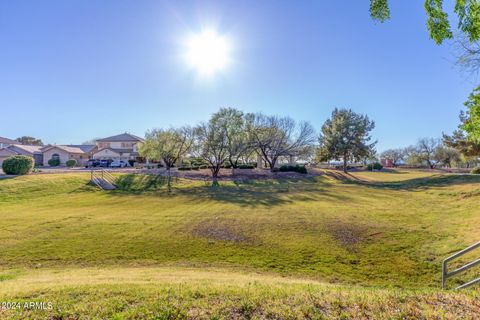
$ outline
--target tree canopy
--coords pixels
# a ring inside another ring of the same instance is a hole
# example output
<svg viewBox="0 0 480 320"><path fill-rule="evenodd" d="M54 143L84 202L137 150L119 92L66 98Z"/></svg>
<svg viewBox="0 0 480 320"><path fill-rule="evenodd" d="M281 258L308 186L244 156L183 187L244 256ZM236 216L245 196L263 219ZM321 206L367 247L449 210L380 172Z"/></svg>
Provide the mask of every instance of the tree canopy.
<svg viewBox="0 0 480 320"><path fill-rule="evenodd" d="M16 139L16 141L17 141L24 145L28 145L43 146L43 143L41 139L39 139L29 136L23 136Z"/></svg>
<svg viewBox="0 0 480 320"><path fill-rule="evenodd" d="M437 44L441 44L444 40L453 38L452 28L448 16L443 7L443 0L425 0L424 5L425 11L427 15L427 26L430 36ZM480 40L480 2L477 0L455 0L455 4L454 11L458 18L458 29L465 34L470 42L474 42ZM370 0L370 15L375 20L383 23L390 18L390 12L388 0Z"/></svg>
<svg viewBox="0 0 480 320"><path fill-rule="evenodd" d="M259 113L257 114L249 114L247 117L247 128L253 144L257 151L273 172L280 157L297 156L303 156L311 151L315 138L315 131L311 125L307 122L302 122L298 123L289 117L267 116Z"/></svg>
<svg viewBox="0 0 480 320"><path fill-rule="evenodd" d="M172 128L167 130L161 129L155 129L146 133L146 138L144 142L140 147L139 152L144 157L151 160L162 160L169 171L175 164L178 160L189 152L193 142L193 130L189 127L183 127L179 128Z"/></svg>
<svg viewBox="0 0 480 320"><path fill-rule="evenodd" d="M375 123L365 115L358 114L349 109L336 109L332 113L331 118L327 119L322 127L319 139L319 148L317 152L317 159L320 161L328 161L333 159L338 160L343 159L343 171L347 173L347 165L349 161L361 160L370 156L375 153L375 147L376 141L371 143L370 131L374 129Z"/></svg>
<svg viewBox="0 0 480 320"><path fill-rule="evenodd" d="M461 123L462 121L461 127L466 133L469 140L480 144L480 85L471 93L468 99L464 104L467 108L467 112L461 112L460 117Z"/></svg>
<svg viewBox="0 0 480 320"><path fill-rule="evenodd" d="M228 160L233 168L237 168L240 160L244 160L248 158L250 154L254 151L253 147L247 132L246 123L244 115L242 111L232 108L221 108L219 111L212 115L212 121L216 122L220 126L224 128L226 136L226 140L228 152Z"/></svg>

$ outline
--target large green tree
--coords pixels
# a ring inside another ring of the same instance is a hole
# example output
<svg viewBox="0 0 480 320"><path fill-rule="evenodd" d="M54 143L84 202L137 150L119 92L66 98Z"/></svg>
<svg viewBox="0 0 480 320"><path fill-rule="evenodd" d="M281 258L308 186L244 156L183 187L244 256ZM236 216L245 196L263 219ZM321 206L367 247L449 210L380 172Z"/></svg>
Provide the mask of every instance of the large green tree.
<svg viewBox="0 0 480 320"><path fill-rule="evenodd" d="M476 141L469 140L465 133L463 129L459 129L454 131L452 135L443 134L443 142L446 146L454 148L460 152L462 156L466 159L477 158L480 154L480 143L474 142Z"/></svg>
<svg viewBox="0 0 480 320"><path fill-rule="evenodd" d="M467 111L460 114L460 118L462 123L461 127L466 133L468 139L476 143L480 143L480 85L471 93L468 99L465 103L466 108L467 106Z"/></svg>
<svg viewBox="0 0 480 320"><path fill-rule="evenodd" d="M456 13L458 20L458 29L467 37L470 42L474 42L480 40L480 1L476 0L455 0L454 12ZM444 40L453 38L452 28L448 16L443 7L443 0L425 0L424 6L427 16L427 27L431 37L437 44L441 44ZM384 22L390 18L390 12L388 0L370 0L370 14L373 19L380 22Z"/></svg>
<svg viewBox="0 0 480 320"><path fill-rule="evenodd" d="M189 127L183 127L181 128L172 128L167 130L161 129L155 129L146 133L146 138L143 144L140 146L139 151L140 155L151 160L162 160L164 163L168 172L170 172L170 168L174 166L178 162L180 158L186 155L191 149L193 141L193 130Z"/></svg>
<svg viewBox="0 0 480 320"><path fill-rule="evenodd" d="M349 109L339 109L335 108L330 118L328 118L322 127L319 139L319 147L317 151L317 161L343 160L343 170L347 173L347 166L350 161L358 161L375 154L375 147L376 141L372 143L370 133L374 128L376 124L365 115L358 114Z"/></svg>
<svg viewBox="0 0 480 320"><path fill-rule="evenodd" d="M221 108L219 111L212 115L212 120L220 126L224 128L226 136L228 153L228 160L233 168L237 168L241 160L247 159L254 149L247 133L246 121L242 111L232 108Z"/></svg>

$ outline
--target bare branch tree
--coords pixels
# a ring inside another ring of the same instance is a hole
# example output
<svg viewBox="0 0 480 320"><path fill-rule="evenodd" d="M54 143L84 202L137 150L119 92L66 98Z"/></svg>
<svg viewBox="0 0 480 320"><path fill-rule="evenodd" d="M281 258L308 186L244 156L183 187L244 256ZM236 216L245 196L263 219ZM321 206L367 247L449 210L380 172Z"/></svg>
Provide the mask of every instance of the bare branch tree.
<svg viewBox="0 0 480 320"><path fill-rule="evenodd" d="M229 154L228 134L226 128L221 121L217 121L213 118L207 123L202 123L195 128L196 140L194 149L198 156L208 162L212 175L212 182L213 186L218 186L218 175L222 165L228 160Z"/></svg>
<svg viewBox="0 0 480 320"><path fill-rule="evenodd" d="M259 113L260 114L251 114L247 115L247 124L248 132L257 150L263 159L273 171L278 160L281 156L299 155L311 149L315 141L315 133L313 127L307 122L302 122L298 124L292 119L288 117L267 116Z"/></svg>
<svg viewBox="0 0 480 320"><path fill-rule="evenodd" d="M480 42L471 42L467 39L463 37L455 41L455 45L457 53L456 56L457 61L456 63L459 67L472 76L475 77L477 76L480 70Z"/></svg>

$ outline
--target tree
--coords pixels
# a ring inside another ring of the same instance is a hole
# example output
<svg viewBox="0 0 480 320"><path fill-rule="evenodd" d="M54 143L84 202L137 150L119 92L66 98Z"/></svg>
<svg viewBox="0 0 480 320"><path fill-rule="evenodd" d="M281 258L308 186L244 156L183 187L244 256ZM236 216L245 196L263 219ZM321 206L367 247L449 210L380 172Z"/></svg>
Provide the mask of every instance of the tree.
<svg viewBox="0 0 480 320"><path fill-rule="evenodd" d="M382 151L381 157L390 160L392 163L394 167L398 166L399 162L405 159L405 150L403 149L398 148L396 149L389 149L383 152Z"/></svg>
<svg viewBox="0 0 480 320"><path fill-rule="evenodd" d="M172 128L167 130L157 129L152 130L146 133L146 138L143 144L140 146L139 151L140 155L148 159L155 160L162 160L164 163L168 173L170 174L170 170L180 158L186 155L190 150L192 146L194 137L193 136L193 129L189 127L183 127L179 128Z"/></svg>
<svg viewBox="0 0 480 320"><path fill-rule="evenodd" d="M15 140L21 143L19 144L28 145L43 146L43 143L41 139L39 139L29 136L23 136L18 138Z"/></svg>
<svg viewBox="0 0 480 320"><path fill-rule="evenodd" d="M247 115L247 127L248 133L258 153L269 166L271 171L274 171L276 165L280 157L295 156L302 156L309 152L312 148L315 138L315 133L313 127L307 122L302 122L298 123L288 117L267 116L259 113L257 114L251 114Z"/></svg>
<svg viewBox="0 0 480 320"><path fill-rule="evenodd" d="M458 28L467 37L470 42L474 42L480 40L480 2L477 0L456 0L454 11L457 15L458 19ZM424 6L427 16L427 27L431 37L437 44L441 44L444 40L453 38L453 35L447 13L443 10L443 0L425 0ZM390 12L388 4L388 0L370 0L370 11L371 17L375 20L383 23L390 18Z"/></svg>
<svg viewBox="0 0 480 320"><path fill-rule="evenodd" d="M224 128L226 134L228 154L228 160L233 168L237 168L241 159L245 160L254 150L251 142L247 133L246 122L243 112L233 108L222 108L216 113L212 115L212 120L220 126Z"/></svg>
<svg viewBox="0 0 480 320"><path fill-rule="evenodd" d="M422 166L424 165L424 161L417 145L411 145L413 146L409 146L404 149L405 159L406 164L410 166Z"/></svg>
<svg viewBox="0 0 480 320"><path fill-rule="evenodd" d="M435 157L439 147L441 147L440 140L432 138L423 138L418 141L417 146L417 156L420 162L425 162L430 169L434 169L438 163Z"/></svg>
<svg viewBox="0 0 480 320"><path fill-rule="evenodd" d="M467 39L461 38L454 42L458 52L459 52L456 57L457 59L457 65L469 73L475 75L480 71L480 42L476 42L472 43Z"/></svg>
<svg viewBox="0 0 480 320"><path fill-rule="evenodd" d="M229 159L229 149L227 128L219 118L212 117L208 123L202 123L195 128L195 149L194 149L198 156L208 162L212 177L212 186L218 186L218 175L222 165Z"/></svg>
<svg viewBox="0 0 480 320"><path fill-rule="evenodd" d="M468 140L478 143L480 143L480 85L471 93L468 100L463 104L467 107L467 111L464 114L463 110L460 114L461 126L460 128L465 131Z"/></svg>
<svg viewBox="0 0 480 320"><path fill-rule="evenodd" d="M452 135L443 134L443 144L448 147L456 149L460 153L461 157L461 161L465 163L469 167L471 163L475 163L477 158L480 154L480 144L474 141L468 140L463 130L460 128L454 131Z"/></svg>
<svg viewBox="0 0 480 320"><path fill-rule="evenodd" d="M434 155L434 159L438 162L436 163L441 163L449 168L453 167L452 166L452 163L457 163L462 160L461 159L460 152L454 148L442 145L437 148Z"/></svg>
<svg viewBox="0 0 480 320"><path fill-rule="evenodd" d="M317 159L320 161L328 161L334 159L343 159L343 172L347 172L348 161L359 160L366 158L375 153L375 147L376 141L371 143L370 131L374 129L375 123L365 115L358 114L349 109L339 109L335 108L329 120L328 118L322 127L319 139L320 146L317 151Z"/></svg>

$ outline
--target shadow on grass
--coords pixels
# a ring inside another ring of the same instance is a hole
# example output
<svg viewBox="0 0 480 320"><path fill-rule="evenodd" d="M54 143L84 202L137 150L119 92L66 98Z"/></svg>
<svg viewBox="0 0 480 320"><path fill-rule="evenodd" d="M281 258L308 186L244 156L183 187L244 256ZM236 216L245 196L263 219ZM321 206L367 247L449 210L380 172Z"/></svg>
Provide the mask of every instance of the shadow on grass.
<svg viewBox="0 0 480 320"><path fill-rule="evenodd" d="M212 181L199 181L184 185L179 178L154 175L127 174L118 178L117 183L118 189L111 192L111 196L146 195L159 197L186 196L193 201L211 200L250 207L263 206L275 206L298 201L314 201L328 199L338 201L348 201L348 197L329 191L325 183L313 177L307 178L287 179L251 180L227 182L221 182L216 186L212 186Z"/></svg>
<svg viewBox="0 0 480 320"><path fill-rule="evenodd" d="M361 185L373 188L401 190L422 190L434 187L441 187L466 184L480 183L480 176L468 175L444 175L440 174L427 177L417 178L400 181L390 182L378 182L364 181L357 178L353 179L344 179L345 184L346 183Z"/></svg>

